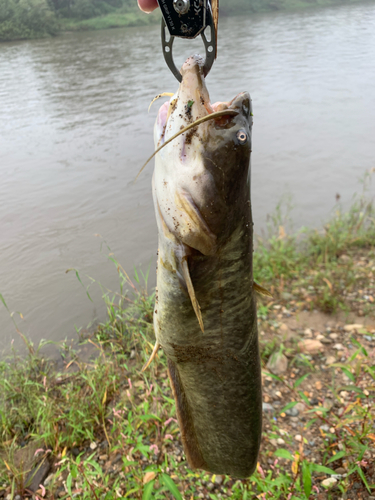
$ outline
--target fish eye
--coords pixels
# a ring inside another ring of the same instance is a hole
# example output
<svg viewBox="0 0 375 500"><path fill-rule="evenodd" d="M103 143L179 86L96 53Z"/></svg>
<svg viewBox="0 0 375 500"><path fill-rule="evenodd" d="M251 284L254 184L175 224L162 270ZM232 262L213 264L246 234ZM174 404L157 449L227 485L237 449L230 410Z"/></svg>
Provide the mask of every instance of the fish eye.
<svg viewBox="0 0 375 500"><path fill-rule="evenodd" d="M237 133L237 138L240 144L242 145L246 143L248 139L247 133L243 130L239 130Z"/></svg>

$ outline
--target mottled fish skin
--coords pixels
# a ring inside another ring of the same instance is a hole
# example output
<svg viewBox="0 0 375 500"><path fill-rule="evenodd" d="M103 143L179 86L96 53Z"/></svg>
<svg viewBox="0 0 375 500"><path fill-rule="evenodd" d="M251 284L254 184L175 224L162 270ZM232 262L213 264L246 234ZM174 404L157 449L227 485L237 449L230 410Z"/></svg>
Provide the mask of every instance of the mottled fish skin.
<svg viewBox="0 0 375 500"><path fill-rule="evenodd" d="M210 121L198 126L194 133L181 135L158 153L155 162L153 192L159 235L156 300L154 314L154 325L156 337L167 356L169 371L185 452L191 467L204 469L212 473L227 474L240 478L249 476L255 470L260 443L262 423L261 406L261 375L257 328L256 307L252 273L253 231L250 196L250 165L252 117L250 96L242 92L231 103L215 105L216 110L229 108L238 111L238 115ZM201 72L202 60L197 56L188 59L182 68L183 80L177 93L167 105L161 107L155 129L156 147L190 122L210 112L209 98ZM193 306L192 292L196 299L203 324L202 329Z"/></svg>

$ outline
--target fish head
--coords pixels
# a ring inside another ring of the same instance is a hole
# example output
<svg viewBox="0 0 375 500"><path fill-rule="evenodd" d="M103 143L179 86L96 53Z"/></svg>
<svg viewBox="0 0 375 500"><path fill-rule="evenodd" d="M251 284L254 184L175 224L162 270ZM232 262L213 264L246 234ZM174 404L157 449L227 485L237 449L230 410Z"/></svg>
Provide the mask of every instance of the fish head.
<svg viewBox="0 0 375 500"><path fill-rule="evenodd" d="M233 221L241 216L242 212L249 208L250 185L249 174L252 116L250 95L246 92L239 94L231 101L211 104L203 73L204 60L199 56L192 56L184 64L181 70L182 81L176 94L161 107L156 121L154 137L156 147L160 147L188 126L219 111L223 112L222 116L210 119L193 127L179 135L159 151L155 161L154 194L158 204L158 209L170 231L181 241L205 254L211 254L215 252L221 239L225 239L233 228Z"/></svg>
<svg viewBox="0 0 375 500"><path fill-rule="evenodd" d="M204 61L198 54L189 58L184 64L181 70L182 78L179 88L175 95L167 102L162 105L159 112L155 126L154 140L157 148L183 128L201 118L213 112L209 102L209 96L203 75L203 69ZM170 158L172 150L178 152L181 161L184 162L185 152L185 143L191 144L198 141L193 140L194 133L189 131L173 141L173 148L169 147L167 151L162 153ZM191 154L188 159L191 163Z"/></svg>

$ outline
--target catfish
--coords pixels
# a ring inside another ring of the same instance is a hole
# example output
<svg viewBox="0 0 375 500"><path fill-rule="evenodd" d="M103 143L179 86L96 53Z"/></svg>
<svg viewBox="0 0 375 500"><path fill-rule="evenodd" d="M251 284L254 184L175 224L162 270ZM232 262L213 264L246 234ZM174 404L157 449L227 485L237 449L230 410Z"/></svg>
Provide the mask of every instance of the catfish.
<svg viewBox="0 0 375 500"><path fill-rule="evenodd" d="M149 363L161 346L167 358L169 376L176 404L177 414L184 450L190 467L202 469L215 474L227 474L237 478L247 478L255 469L260 445L262 428L262 403L261 370L258 340L255 290L268 294L253 281L253 225L250 194L251 131L253 120L251 100L247 92L240 93L231 101L211 105L203 74L203 60L198 56L192 56L181 66L182 81L176 94L160 108L155 126L154 136L156 149L153 183L153 196L158 229L158 251L156 297L154 312L155 347Z"/></svg>

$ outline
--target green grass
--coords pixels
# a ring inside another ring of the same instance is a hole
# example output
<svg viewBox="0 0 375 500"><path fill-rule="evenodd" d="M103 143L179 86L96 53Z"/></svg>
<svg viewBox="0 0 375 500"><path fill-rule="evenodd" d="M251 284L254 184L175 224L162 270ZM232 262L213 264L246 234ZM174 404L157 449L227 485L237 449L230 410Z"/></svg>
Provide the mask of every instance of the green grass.
<svg viewBox="0 0 375 500"><path fill-rule="evenodd" d="M220 7L221 15L225 16L232 15L242 15L252 13L279 11L287 11L323 7L333 6L360 2L362 0L282 0L234 0L220 0Z"/></svg>
<svg viewBox="0 0 375 500"><path fill-rule="evenodd" d="M36 352L31 352L27 360L14 357L12 361L0 363L2 452L3 464L0 468L0 483L12 485L14 493L24 494L28 485L25 479L31 467L25 468L15 465L14 457L22 444L42 440L45 457L51 451L58 463L55 477L64 476L66 488L66 499L79 492L81 499L150 498L187 498L197 498L197 489L203 487L213 480L210 474L189 470L184 459L178 461L172 450L180 434L174 419L175 407L166 377L165 358L162 354L146 375L140 373L140 368L150 353L151 328L148 319L151 310L147 296L139 294L137 298L141 304L136 317L108 302L111 320L102 325L93 341L98 345L97 359L88 364L81 364L72 352L68 364L74 359L79 369L73 374L58 373ZM332 384L332 390L340 404L340 390L346 389L355 396L350 408L342 404L346 412L341 419L322 408L315 408L300 388L309 370L291 385L284 378L269 374L274 380L287 387L292 403L282 408L281 413L299 402L305 404L309 416L306 426L318 426L325 422L334 430L328 436L320 452L322 459L321 463L314 462L290 441L273 452L264 449L260 461L264 463L268 457L272 457L272 469L261 464L249 480L236 481L226 476L221 489L222 498L244 499L258 493L268 499L297 499L315 497L313 488L315 475L333 475L332 462L346 460L350 463L347 476L339 483L342 492L346 491L352 474L363 474L360 465L372 444L375 417L368 395L374 390L368 383L366 392L362 384L366 376L375 384L375 372L370 354L354 339L356 350L348 361L332 368L332 375L339 369L350 376L350 387L340 387L340 383ZM88 443L103 442L106 455L121 454L119 473L109 475L93 452L85 453ZM276 424L264 432L264 440L271 439L279 432ZM47 488L47 498L54 498L54 480ZM78 457L72 454L71 448L86 446ZM343 446L338 453L332 446L338 439ZM135 348L136 353L133 363L128 354ZM126 320L127 326L119 325L120 318Z"/></svg>
<svg viewBox="0 0 375 500"><path fill-rule="evenodd" d="M21 39L28 39L46 37L56 35L59 29L59 25L55 13L51 8L47 0L2 0L0 3L0 42L5 41Z"/></svg>
<svg viewBox="0 0 375 500"><path fill-rule="evenodd" d="M135 2L116 7L116 4L102 2L96 9L88 1L80 0L81 9L73 1L71 13L68 8L60 8L55 11L51 6L54 2L49 3L45 0L4 0L0 5L0 42L4 41L46 37L55 35L64 31L93 30L125 27L132 26L142 26L159 22L161 17L159 9L150 15L146 15L138 9ZM220 0L220 13L222 17L233 15L246 15L262 12L295 10L318 7L332 6L359 2L359 0L291 0ZM95 15L96 12L102 12L102 15Z"/></svg>
<svg viewBox="0 0 375 500"><path fill-rule="evenodd" d="M73 31L80 30L94 30L133 26L142 26L155 23L160 21L161 17L159 9L150 15L146 15L138 10L131 12L120 9L105 15L84 20L65 18L60 18L60 23L63 30ZM278 0L274 1L254 0L221 0L220 5L220 15L224 17L234 15L239 15L263 12L268 12L278 10L282 11L295 10L317 7L340 5L344 2L340 0ZM346 3L355 3L361 0L346 0Z"/></svg>
<svg viewBox="0 0 375 500"><path fill-rule="evenodd" d="M338 204L331 217L321 230L303 229L297 233L288 234L285 228L288 222L288 211L284 214L280 205L272 218L267 239L257 238L254 257L254 273L256 281L271 289L276 298L282 298L284 282L291 293L302 300L306 299L305 289L310 289L311 308L315 307L326 312L334 312L346 308L345 297L361 279L365 281L367 270L356 269L352 256L360 253L362 249L373 251L375 239L375 210L374 199L367 194L371 186L373 170L367 174L363 180L363 193L354 197L351 207L345 212ZM275 282L280 284L275 288Z"/></svg>
<svg viewBox="0 0 375 500"><path fill-rule="evenodd" d="M265 381L265 394L277 390L282 391L285 400L274 418L265 418L262 448L256 472L246 481L223 476L221 485L214 490L215 476L199 471L190 470L182 453L174 400L168 382L165 356L160 350L156 360L144 374L140 370L151 353L154 340L152 321L154 296L147 293L147 277L134 272L133 282L110 253L119 275L119 291L115 293L102 288L108 316L89 339L81 339L82 343L90 343L94 350L91 362L82 362L78 352L63 343L60 352L66 368L59 372L41 353L41 348L28 343L28 356L24 359L16 353L0 363L0 483L13 496L26 494L29 484L28 473L41 465L20 458L24 449L39 448L39 461L53 456L53 476L46 489L45 498L53 499L63 492L62 498L99 499L132 498L136 499L199 498L199 492L205 491L206 498L305 500L316 498L334 498L349 491L354 481L359 481L367 492L374 492L375 487L365 473L375 443L375 368L373 356L361 341L361 334L348 337L348 354L325 371L327 393L334 402L335 411L311 402L313 380L320 380L321 356L302 356L296 344L285 346L281 337L276 334L261 344ZM296 297L295 306L299 303L323 310L352 306L343 299L342 290L369 285L369 272L362 272L355 264L364 254L375 263L375 223L373 202L364 195L355 199L352 207L346 212L337 210L322 231L305 231L303 235L286 235L279 213L273 218L277 232L267 241L259 241L255 254L254 267L259 281L272 289L278 303L288 303L282 298L285 291ZM306 452L305 436L299 443L283 433L284 443L276 448L272 444L279 437L286 412L298 403L305 407L304 428L318 436L313 457ZM287 376L276 376L265 369L266 361L278 352L288 355L290 370ZM339 465L345 465L346 474L337 478L336 490L332 492L321 487L322 478L332 476ZM269 303L260 303L258 309L261 324L278 325ZM80 276L76 276L85 287L98 285L93 278ZM117 465L109 470L105 462L118 456ZM90 442L99 445L100 452L90 448ZM330 430L320 431L322 424Z"/></svg>

